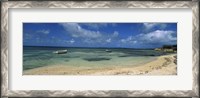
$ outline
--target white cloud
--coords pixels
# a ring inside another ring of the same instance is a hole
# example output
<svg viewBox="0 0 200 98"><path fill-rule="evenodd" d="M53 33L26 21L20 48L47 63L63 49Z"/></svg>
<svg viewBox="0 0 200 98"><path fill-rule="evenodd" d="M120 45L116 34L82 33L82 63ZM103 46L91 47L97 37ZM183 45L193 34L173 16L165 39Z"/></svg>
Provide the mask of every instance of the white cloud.
<svg viewBox="0 0 200 98"><path fill-rule="evenodd" d="M159 27L159 29L163 29L167 27L167 24L163 23L143 23L143 24L145 28L145 30L150 30L155 27L157 27L155 26Z"/></svg>
<svg viewBox="0 0 200 98"><path fill-rule="evenodd" d="M143 23L143 25L147 28L145 29L150 29L157 25L157 23Z"/></svg>
<svg viewBox="0 0 200 98"><path fill-rule="evenodd" d="M84 25L90 27L88 28L96 29L100 29L101 28L109 26L107 25L114 27L118 25L115 23L79 23L80 25Z"/></svg>
<svg viewBox="0 0 200 98"><path fill-rule="evenodd" d="M75 40L73 39L69 40L60 40L60 41L65 43L66 44L71 45L69 44L74 44L75 42ZM60 43L60 42L59 41L59 43Z"/></svg>
<svg viewBox="0 0 200 98"><path fill-rule="evenodd" d="M59 25L62 25L67 32L73 37L79 38L77 37L88 38L96 38L101 37L101 33L99 31L95 31L89 30L82 28L79 24L75 23L63 23Z"/></svg>
<svg viewBox="0 0 200 98"><path fill-rule="evenodd" d="M122 39L120 40L122 43L126 43L127 39Z"/></svg>
<svg viewBox="0 0 200 98"><path fill-rule="evenodd" d="M104 44L109 43L113 40L117 38L119 34L117 31L115 31L112 33L100 32L97 30L98 31L83 28L83 25L87 25L85 24L71 23L61 23L63 24L59 24L62 26L63 26L63 27L68 34L75 39L78 38L82 40L85 44ZM100 25L105 26L109 24L102 24L104 23L98 24L90 23L92 24L87 24L88 25L93 25L95 26ZM112 25L114 25L113 23Z"/></svg>
<svg viewBox="0 0 200 98"><path fill-rule="evenodd" d="M176 41L177 39L175 36L174 38L172 34L176 33L173 31L169 31L157 30L146 34L140 34L136 37L140 39L140 41L146 42L149 43L160 43L158 42L163 43L167 43L172 41Z"/></svg>
<svg viewBox="0 0 200 98"><path fill-rule="evenodd" d="M123 39L119 40L123 43L128 44L126 43L130 44L128 43L134 44L138 43L137 42L134 36L129 36L129 37L125 39Z"/></svg>
<svg viewBox="0 0 200 98"><path fill-rule="evenodd" d="M33 37L34 36L28 33L24 33L23 35L23 39L27 39L25 40L29 39L32 39Z"/></svg>
<svg viewBox="0 0 200 98"><path fill-rule="evenodd" d="M50 30L38 30L37 33L49 34L50 32Z"/></svg>
<svg viewBox="0 0 200 98"><path fill-rule="evenodd" d="M135 43L144 44L157 44L155 43L160 44L168 44L173 43L177 41L177 38L172 35L176 33L177 32L171 31L157 30L146 34L141 34L134 36L129 36L129 37L125 39L121 39L121 42L124 43L128 43L137 44Z"/></svg>
<svg viewBox="0 0 200 98"><path fill-rule="evenodd" d="M108 43L112 42L111 41L111 38L110 38L105 41Z"/></svg>
<svg viewBox="0 0 200 98"><path fill-rule="evenodd" d="M82 25L89 26L87 27L94 29L98 29L104 27L105 27L109 24L105 23L84 23L80 25Z"/></svg>
<svg viewBox="0 0 200 98"><path fill-rule="evenodd" d="M74 39L72 39L69 41L68 42L72 44L75 42Z"/></svg>
<svg viewBox="0 0 200 98"><path fill-rule="evenodd" d="M119 33L116 31L114 31L113 36L114 37L118 37Z"/></svg>
<svg viewBox="0 0 200 98"><path fill-rule="evenodd" d="M114 40L118 37L119 33L116 31L114 31L114 32L108 35L103 35L102 39L101 37L102 40L100 40L108 43L112 42L112 40Z"/></svg>

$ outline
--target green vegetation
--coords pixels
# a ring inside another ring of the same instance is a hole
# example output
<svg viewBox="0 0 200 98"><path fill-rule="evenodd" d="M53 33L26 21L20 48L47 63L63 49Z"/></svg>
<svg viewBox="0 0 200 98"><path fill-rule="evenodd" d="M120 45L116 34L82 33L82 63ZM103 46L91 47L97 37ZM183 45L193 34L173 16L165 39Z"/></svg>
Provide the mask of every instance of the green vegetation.
<svg viewBox="0 0 200 98"><path fill-rule="evenodd" d="M177 45L164 45L160 48L155 48L154 50L158 51L171 52L177 52Z"/></svg>

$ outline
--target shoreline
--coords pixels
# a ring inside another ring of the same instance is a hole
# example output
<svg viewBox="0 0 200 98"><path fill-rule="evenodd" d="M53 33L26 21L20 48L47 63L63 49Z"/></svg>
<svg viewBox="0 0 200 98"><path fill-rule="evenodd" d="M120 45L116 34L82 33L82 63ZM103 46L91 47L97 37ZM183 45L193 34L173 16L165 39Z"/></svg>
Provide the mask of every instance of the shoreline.
<svg viewBox="0 0 200 98"><path fill-rule="evenodd" d="M104 74L107 75L105 74L118 75L177 75L177 66L174 62L176 61L175 54L170 54L172 55L166 55L158 57L157 59L148 63L141 65L137 65L136 67L128 68L124 68L108 71L110 72L96 73L97 75L100 74L100 75Z"/></svg>
<svg viewBox="0 0 200 98"><path fill-rule="evenodd" d="M23 75L177 75L177 65L175 64L176 60L176 54L172 54L168 55L158 56L157 59L153 60L153 61L142 64L137 65L132 67L117 67L113 68L113 67L88 69L89 68L81 69L76 67L72 67L68 66L60 65L47 66L23 71Z"/></svg>

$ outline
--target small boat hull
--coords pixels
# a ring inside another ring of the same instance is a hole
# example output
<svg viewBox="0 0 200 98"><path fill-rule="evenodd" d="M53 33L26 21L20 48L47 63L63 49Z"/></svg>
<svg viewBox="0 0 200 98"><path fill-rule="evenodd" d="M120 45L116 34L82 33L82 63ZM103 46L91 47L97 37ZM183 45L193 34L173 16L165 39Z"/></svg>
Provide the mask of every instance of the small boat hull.
<svg viewBox="0 0 200 98"><path fill-rule="evenodd" d="M110 50L104 50L107 52L113 52Z"/></svg>
<svg viewBox="0 0 200 98"><path fill-rule="evenodd" d="M59 51L55 51L52 53L59 54L63 54L67 53L67 50L57 50Z"/></svg>

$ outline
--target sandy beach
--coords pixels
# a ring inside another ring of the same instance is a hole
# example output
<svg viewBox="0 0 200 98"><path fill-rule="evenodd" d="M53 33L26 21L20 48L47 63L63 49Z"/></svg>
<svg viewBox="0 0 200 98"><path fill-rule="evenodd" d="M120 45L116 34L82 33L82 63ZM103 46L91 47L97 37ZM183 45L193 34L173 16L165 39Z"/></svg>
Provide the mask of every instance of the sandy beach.
<svg viewBox="0 0 200 98"><path fill-rule="evenodd" d="M54 65L42 67L32 69L23 71L23 75L176 75L177 73L177 65L173 62L176 62L176 57L175 59L176 54L169 54L171 55L158 56L156 60L143 64L138 65L133 67L114 67L98 68L85 68L73 67L62 65Z"/></svg>

